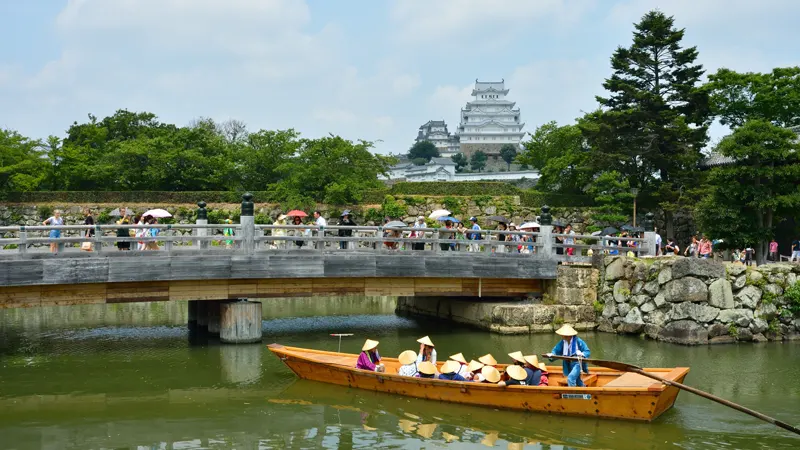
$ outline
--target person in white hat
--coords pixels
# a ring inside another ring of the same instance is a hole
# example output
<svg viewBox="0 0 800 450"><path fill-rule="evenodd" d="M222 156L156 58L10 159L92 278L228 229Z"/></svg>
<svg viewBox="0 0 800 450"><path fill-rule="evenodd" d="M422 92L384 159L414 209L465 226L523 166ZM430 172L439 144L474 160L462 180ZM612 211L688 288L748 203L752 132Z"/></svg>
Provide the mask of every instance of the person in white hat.
<svg viewBox="0 0 800 450"><path fill-rule="evenodd" d="M429 336L425 336L417 340L418 343L420 343L420 348L419 353L417 357L417 364L425 361L431 361L434 365L437 363L437 359L436 350L434 349L434 345Z"/></svg>
<svg viewBox="0 0 800 450"><path fill-rule="evenodd" d="M418 229L422 229L427 228L424 216L418 216L416 221L413 226L414 230L410 234L409 238L424 239L425 237L425 231L417 231ZM423 242L421 243L412 243L412 250L425 250L425 243Z"/></svg>
<svg viewBox="0 0 800 450"><path fill-rule="evenodd" d="M583 358L590 358L590 351L586 343L576 335L579 333L569 324L565 324L555 332L562 337L562 340L556 344L551 353L546 355L551 361L553 355ZM588 364L584 361L581 362L564 360L562 365L564 374L568 380L568 386L576 386L583 387L585 386L580 376L582 371L588 374Z"/></svg>
<svg viewBox="0 0 800 450"><path fill-rule="evenodd" d="M418 370L416 360L418 355L412 350L406 350L399 355L398 360L402 366L398 370L398 374L402 376L415 377L418 375Z"/></svg>
<svg viewBox="0 0 800 450"><path fill-rule="evenodd" d="M381 358L377 349L379 342L368 338L362 348L362 351L357 361L356 368L359 369L380 372L382 372L384 366L380 362Z"/></svg>
<svg viewBox="0 0 800 450"><path fill-rule="evenodd" d="M470 377L470 373L467 369L468 363L462 353L457 353L449 357L449 360L455 361L460 364L457 373L469 381Z"/></svg>
<svg viewBox="0 0 800 450"><path fill-rule="evenodd" d="M453 381L468 381L458 373L460 366L458 362L452 360L448 360L441 366L440 370L441 374L438 376L439 379Z"/></svg>

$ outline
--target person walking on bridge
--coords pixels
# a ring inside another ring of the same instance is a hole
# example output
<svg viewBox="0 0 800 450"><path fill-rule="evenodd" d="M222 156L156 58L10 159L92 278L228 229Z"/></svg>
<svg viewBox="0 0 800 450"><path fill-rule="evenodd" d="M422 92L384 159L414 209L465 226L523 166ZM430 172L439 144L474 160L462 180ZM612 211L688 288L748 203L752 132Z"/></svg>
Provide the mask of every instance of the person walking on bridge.
<svg viewBox="0 0 800 450"><path fill-rule="evenodd" d="M590 358L590 349L583 340L577 337L578 332L569 324L565 324L555 332L563 338L555 346L550 353L546 355L552 362L552 356L555 355L582 358ZM582 371L588 374L588 364L584 361L579 362L563 360L563 373L567 378L568 386L572 387L576 386L583 387L585 386L580 376Z"/></svg>

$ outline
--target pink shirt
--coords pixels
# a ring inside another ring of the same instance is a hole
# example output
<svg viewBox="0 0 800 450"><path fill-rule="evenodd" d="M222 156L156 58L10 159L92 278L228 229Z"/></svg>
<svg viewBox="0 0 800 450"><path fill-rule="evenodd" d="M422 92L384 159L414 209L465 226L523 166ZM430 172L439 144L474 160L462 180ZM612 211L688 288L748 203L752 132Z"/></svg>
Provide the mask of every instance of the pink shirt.
<svg viewBox="0 0 800 450"><path fill-rule="evenodd" d="M712 247L711 242L708 240L701 240L699 244L698 254L703 255L709 254L711 253Z"/></svg>
<svg viewBox="0 0 800 450"><path fill-rule="evenodd" d="M770 243L769 250L770 252L775 253L778 251L778 243L775 241L774 241Z"/></svg>

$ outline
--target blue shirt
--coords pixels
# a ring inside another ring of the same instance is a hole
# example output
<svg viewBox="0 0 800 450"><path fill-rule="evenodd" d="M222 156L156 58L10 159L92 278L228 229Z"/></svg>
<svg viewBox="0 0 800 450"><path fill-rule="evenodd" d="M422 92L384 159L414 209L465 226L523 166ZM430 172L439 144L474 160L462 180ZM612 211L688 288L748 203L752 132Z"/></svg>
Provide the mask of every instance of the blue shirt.
<svg viewBox="0 0 800 450"><path fill-rule="evenodd" d="M571 339L575 340L575 349L584 352L584 358L590 358L590 351L587 345L583 340L576 336ZM565 340L561 340L556 344L551 353L555 355L575 357L577 353L569 352L571 354L564 355L563 349ZM565 376L569 374L573 364L577 364L577 362L564 360L562 364L563 372ZM581 368L584 373L589 373L587 363L582 360Z"/></svg>
<svg viewBox="0 0 800 450"><path fill-rule="evenodd" d="M535 370L528 367L523 367L527 375L526 379L522 381L511 379L505 385L516 385L537 386L540 384L541 376L541 370Z"/></svg>
<svg viewBox="0 0 800 450"><path fill-rule="evenodd" d="M467 381L466 379L457 373L453 372L455 373L447 374L440 374L438 378L442 380L457 381Z"/></svg>

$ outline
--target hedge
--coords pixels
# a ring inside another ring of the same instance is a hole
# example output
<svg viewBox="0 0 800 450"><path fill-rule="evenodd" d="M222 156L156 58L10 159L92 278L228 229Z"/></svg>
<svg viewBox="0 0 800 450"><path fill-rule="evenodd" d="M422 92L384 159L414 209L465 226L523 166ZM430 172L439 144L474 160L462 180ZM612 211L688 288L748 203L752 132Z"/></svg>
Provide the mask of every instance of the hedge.
<svg viewBox="0 0 800 450"><path fill-rule="evenodd" d="M502 182L486 182L478 181L470 182L466 181L462 182L445 182L436 181L432 182L402 182L394 184L391 188L389 193L392 195L419 195L442 196L462 196L485 195L497 196L512 195L519 195L520 189L510 184Z"/></svg>
<svg viewBox="0 0 800 450"><path fill-rule="evenodd" d="M562 194L542 192L531 190L524 190L519 194L521 206L534 207L545 205L553 207L570 207L593 206L594 202L590 197L581 195Z"/></svg>
<svg viewBox="0 0 800 450"><path fill-rule="evenodd" d="M35 191L33 192L0 192L0 201L10 203L54 203L58 202L69 203L157 203L178 204L195 203L202 201L209 203L241 203L243 192L223 191L187 191L183 192L161 191ZM252 192L255 202L276 202L273 198L274 193L267 191Z"/></svg>

